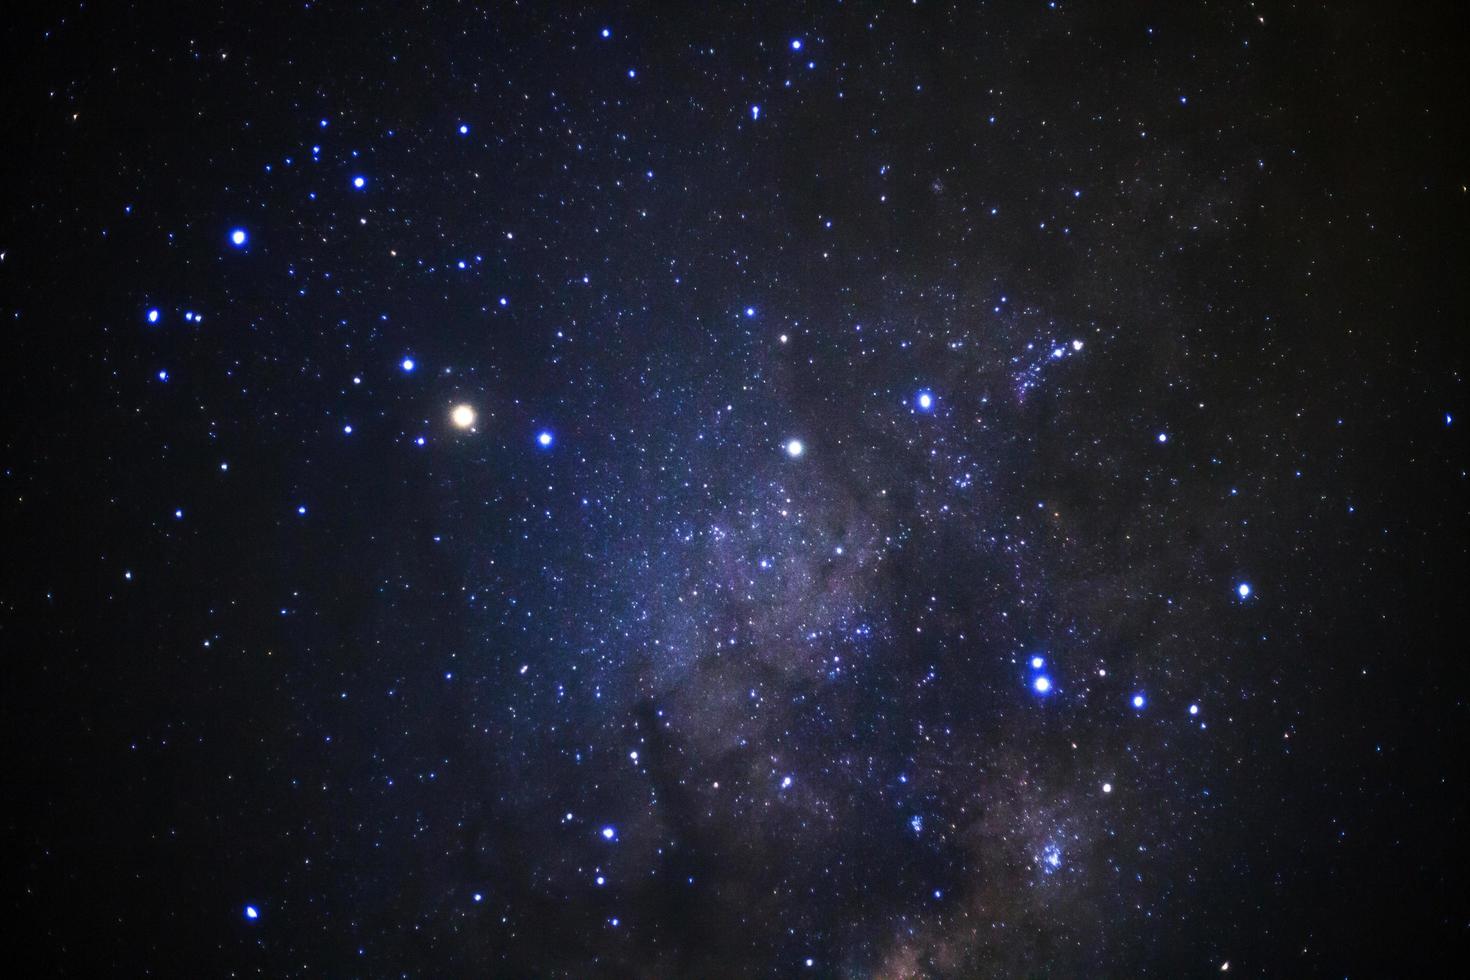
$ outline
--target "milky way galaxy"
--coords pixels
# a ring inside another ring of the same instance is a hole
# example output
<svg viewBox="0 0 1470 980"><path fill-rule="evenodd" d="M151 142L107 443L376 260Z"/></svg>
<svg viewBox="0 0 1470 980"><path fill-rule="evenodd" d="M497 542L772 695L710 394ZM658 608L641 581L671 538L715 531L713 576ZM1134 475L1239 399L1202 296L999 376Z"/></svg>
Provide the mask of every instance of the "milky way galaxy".
<svg viewBox="0 0 1470 980"><path fill-rule="evenodd" d="M1465 564L1465 296L1464 14L1455 5L782 3L477 5L21 4L4 30L12 176L0 232L0 309L9 327L3 464L6 825L12 958L67 976L854 978L1424 975L1465 944L1466 672L1458 621Z"/></svg>

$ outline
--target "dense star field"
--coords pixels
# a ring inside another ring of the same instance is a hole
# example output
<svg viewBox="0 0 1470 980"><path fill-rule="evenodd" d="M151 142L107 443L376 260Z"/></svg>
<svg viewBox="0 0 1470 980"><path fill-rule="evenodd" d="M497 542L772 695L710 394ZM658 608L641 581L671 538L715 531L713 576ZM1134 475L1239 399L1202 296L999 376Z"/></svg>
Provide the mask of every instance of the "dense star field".
<svg viewBox="0 0 1470 980"><path fill-rule="evenodd" d="M11 170L0 232L0 309L7 327L1 506L7 948L38 975L509 978L1406 976L1460 964L1470 931L1466 880L1465 441L1466 217L1464 14L1452 4L1185 3L347 4L44 3L6 13L3 110Z"/></svg>

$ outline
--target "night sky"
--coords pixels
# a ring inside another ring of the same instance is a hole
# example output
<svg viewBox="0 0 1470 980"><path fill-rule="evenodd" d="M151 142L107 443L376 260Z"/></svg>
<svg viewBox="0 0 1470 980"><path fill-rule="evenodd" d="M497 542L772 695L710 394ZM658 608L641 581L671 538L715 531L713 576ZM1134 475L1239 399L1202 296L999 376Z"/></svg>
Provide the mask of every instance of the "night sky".
<svg viewBox="0 0 1470 980"><path fill-rule="evenodd" d="M1206 2L619 4L57 3L7 7L1 70L7 169L0 220L0 311L6 325L0 442L6 947L40 975L509 978L1401 976L1459 966L1470 939L1467 857L1466 455L1467 217L1465 14L1453 4Z"/></svg>

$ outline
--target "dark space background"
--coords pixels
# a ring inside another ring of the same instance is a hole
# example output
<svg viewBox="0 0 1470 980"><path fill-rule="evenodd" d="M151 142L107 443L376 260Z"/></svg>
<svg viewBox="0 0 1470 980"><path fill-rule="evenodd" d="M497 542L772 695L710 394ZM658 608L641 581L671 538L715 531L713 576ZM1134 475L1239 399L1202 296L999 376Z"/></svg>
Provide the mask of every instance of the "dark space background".
<svg viewBox="0 0 1470 980"><path fill-rule="evenodd" d="M924 3L913 4L21 3L5 9L0 302L5 334L1 499L6 959L36 976L886 977L1393 976L1458 973L1467 947L1464 363L1466 328L1465 13L1454 3Z"/></svg>

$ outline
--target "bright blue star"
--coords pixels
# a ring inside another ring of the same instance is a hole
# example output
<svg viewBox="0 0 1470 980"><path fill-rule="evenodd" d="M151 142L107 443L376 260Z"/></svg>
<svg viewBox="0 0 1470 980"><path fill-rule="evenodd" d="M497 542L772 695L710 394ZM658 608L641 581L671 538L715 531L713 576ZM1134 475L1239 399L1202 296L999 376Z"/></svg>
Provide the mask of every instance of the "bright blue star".
<svg viewBox="0 0 1470 980"><path fill-rule="evenodd" d="M760 113L761 109L759 105L752 105L751 108L752 120L758 120Z"/></svg>
<svg viewBox="0 0 1470 980"><path fill-rule="evenodd" d="M1031 661L1031 665L1033 669L1041 669L1044 665L1044 661L1042 657L1038 656L1034 656Z"/></svg>
<svg viewBox="0 0 1470 980"><path fill-rule="evenodd" d="M365 177L361 176L356 176L352 178L352 186L356 189L364 189L366 182Z"/></svg>
<svg viewBox="0 0 1470 980"><path fill-rule="evenodd" d="M1037 693L1044 694L1048 693L1052 688L1052 681L1045 675L1037 676L1032 684Z"/></svg>
<svg viewBox="0 0 1470 980"><path fill-rule="evenodd" d="M468 135L469 131L469 126L463 123L459 125L458 130L459 134L462 136Z"/></svg>
<svg viewBox="0 0 1470 980"><path fill-rule="evenodd" d="M616 839L616 828L610 825L602 827L601 832L601 836L605 839L610 841Z"/></svg>
<svg viewBox="0 0 1470 980"><path fill-rule="evenodd" d="M411 373L415 369L416 365L415 361L411 358L404 358L400 365L402 370L407 373Z"/></svg>
<svg viewBox="0 0 1470 980"><path fill-rule="evenodd" d="M1188 709L1189 714L1192 716L1198 715L1200 709L1197 704L1191 704Z"/></svg>
<svg viewBox="0 0 1470 980"><path fill-rule="evenodd" d="M605 39L610 38L611 34L610 28L604 27L601 31L601 37Z"/></svg>
<svg viewBox="0 0 1470 980"><path fill-rule="evenodd" d="M256 906L252 905L246 905L244 909L244 915L247 920L257 920L259 917L259 912Z"/></svg>
<svg viewBox="0 0 1470 980"><path fill-rule="evenodd" d="M805 448L801 440L797 439L790 439L785 445L785 450L790 458L799 458L804 454Z"/></svg>
<svg viewBox="0 0 1470 980"><path fill-rule="evenodd" d="M298 515L305 516L307 512L307 507L303 504L298 506L297 511Z"/></svg>
<svg viewBox="0 0 1470 980"><path fill-rule="evenodd" d="M345 424L343 427L343 433L350 436L353 432L353 426L350 424Z"/></svg>
<svg viewBox="0 0 1470 980"><path fill-rule="evenodd" d="M936 399L932 391L926 389L918 392L915 397L915 406L921 412L928 413L933 411Z"/></svg>
<svg viewBox="0 0 1470 980"><path fill-rule="evenodd" d="M160 382L167 382L169 379L169 373L165 370L159 370L157 373L157 377Z"/></svg>
<svg viewBox="0 0 1470 980"><path fill-rule="evenodd" d="M245 229L241 228L236 228L231 231L230 236L230 242L236 247L242 247L247 243L248 235Z"/></svg>
<svg viewBox="0 0 1470 980"><path fill-rule="evenodd" d="M1162 444L1167 443L1169 438L1168 434L1163 432L1159 432L1157 436L1157 441Z"/></svg>
<svg viewBox="0 0 1470 980"><path fill-rule="evenodd" d="M1142 709L1146 703L1144 695L1140 693L1141 694L1135 694L1132 699L1132 704L1135 709Z"/></svg>
<svg viewBox="0 0 1470 980"><path fill-rule="evenodd" d="M152 308L146 312L146 319L148 323L155 324L159 322L161 315L160 309Z"/></svg>
<svg viewBox="0 0 1470 980"><path fill-rule="evenodd" d="M536 439L537 444L542 448L550 448L554 442L554 434L548 430L543 430L537 434Z"/></svg>
<svg viewBox="0 0 1470 980"><path fill-rule="evenodd" d="M1240 583L1237 588L1237 593L1241 600L1248 599L1252 592L1252 587L1247 583Z"/></svg>
<svg viewBox="0 0 1470 980"><path fill-rule="evenodd" d="M801 50L803 43L799 37L791 40L790 45L792 50L797 51Z"/></svg>
<svg viewBox="0 0 1470 980"><path fill-rule="evenodd" d="M744 311L745 316L749 318L755 316L756 312L754 307L747 306Z"/></svg>

